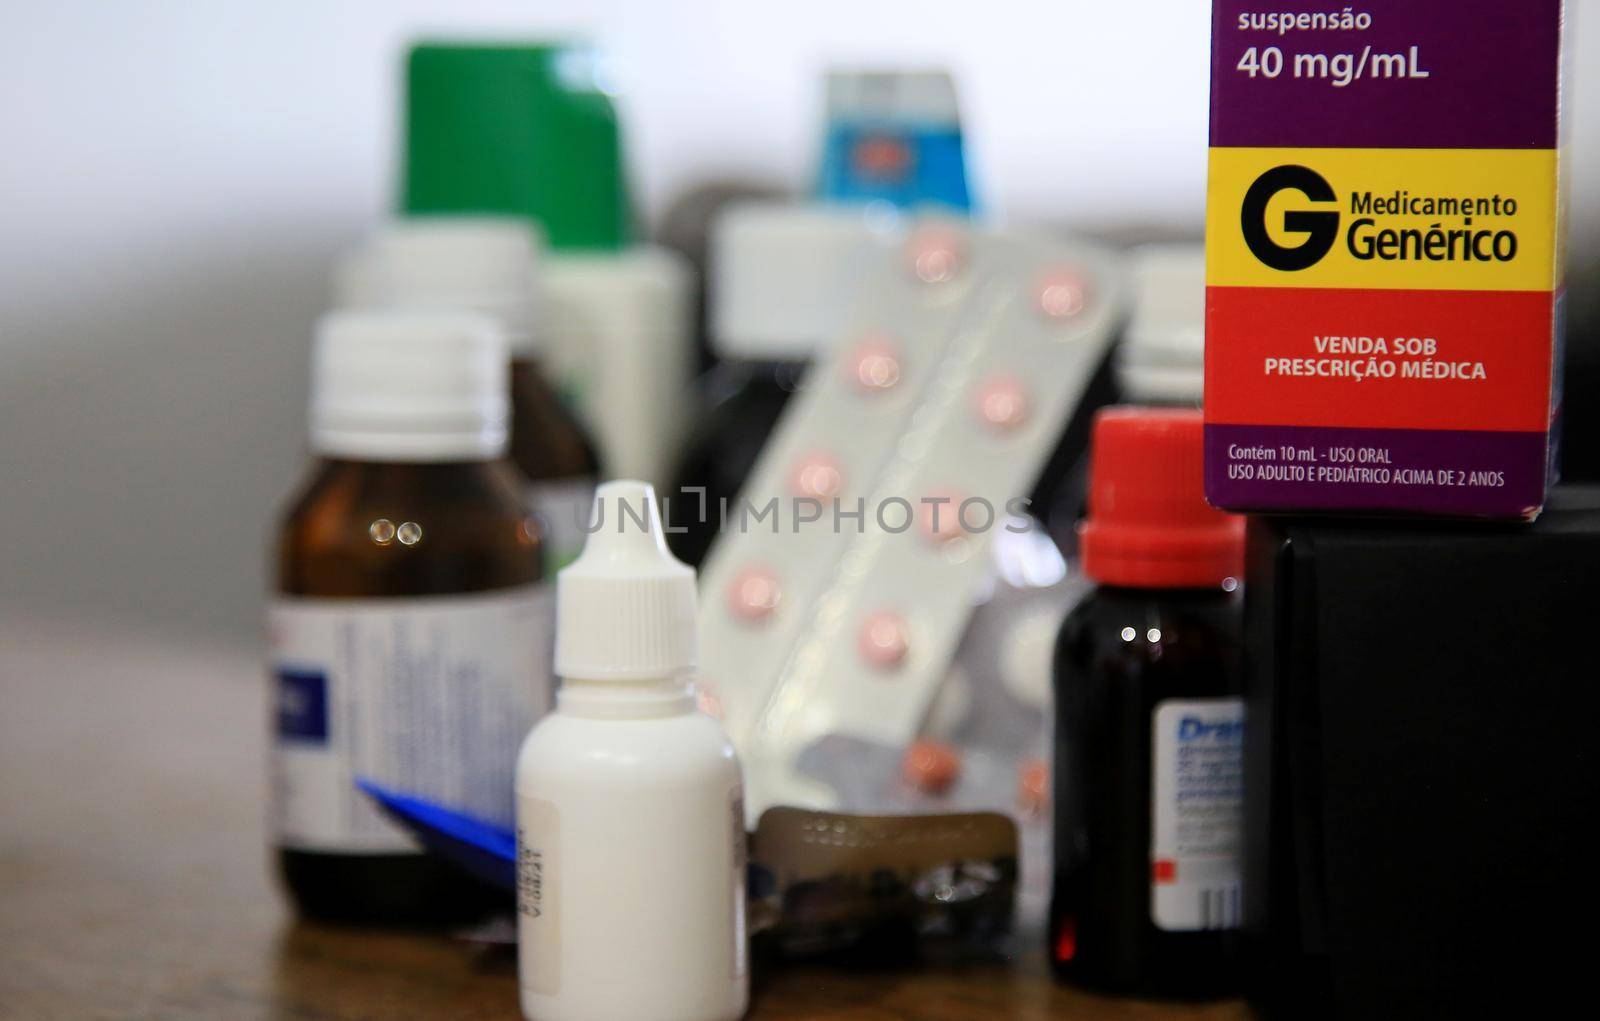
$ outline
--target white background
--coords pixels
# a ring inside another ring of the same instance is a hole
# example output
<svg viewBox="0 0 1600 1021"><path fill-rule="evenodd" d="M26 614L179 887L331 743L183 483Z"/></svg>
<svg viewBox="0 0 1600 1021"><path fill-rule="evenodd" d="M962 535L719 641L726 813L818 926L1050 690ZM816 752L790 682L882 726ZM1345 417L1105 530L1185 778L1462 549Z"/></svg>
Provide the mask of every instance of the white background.
<svg viewBox="0 0 1600 1021"><path fill-rule="evenodd" d="M983 3L725 0L612 0L445 4L353 2L7 3L0 18L0 613L122 615L164 624L243 631L257 625L269 520L301 472L308 328L324 302L330 259L386 209L391 197L398 53L418 34L523 36L587 33L610 49L627 129L630 161L642 214L652 222L681 189L716 175L799 184L808 176L818 120L817 70L828 62L945 64L958 75L978 193L992 214L1081 225L1155 223L1200 232L1206 144L1209 5L1201 0L987 0ZM1600 17L1593 0L1578 0L1574 215L1580 237L1600 223Z"/></svg>

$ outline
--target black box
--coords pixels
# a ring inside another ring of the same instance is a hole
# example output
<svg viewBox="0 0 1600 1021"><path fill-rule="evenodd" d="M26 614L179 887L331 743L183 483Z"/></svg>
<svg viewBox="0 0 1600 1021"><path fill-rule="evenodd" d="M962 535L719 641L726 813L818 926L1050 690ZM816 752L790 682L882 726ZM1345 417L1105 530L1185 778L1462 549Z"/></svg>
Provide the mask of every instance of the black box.
<svg viewBox="0 0 1600 1021"><path fill-rule="evenodd" d="M1246 604L1247 742L1246 907L1255 999L1275 1018L1467 1018L1505 1004L1519 1017L1546 1016L1534 1006L1579 993L1590 977L1597 882L1592 816L1597 805L1596 709L1600 706L1600 487L1555 489L1545 514L1533 525L1258 518L1251 520Z"/></svg>

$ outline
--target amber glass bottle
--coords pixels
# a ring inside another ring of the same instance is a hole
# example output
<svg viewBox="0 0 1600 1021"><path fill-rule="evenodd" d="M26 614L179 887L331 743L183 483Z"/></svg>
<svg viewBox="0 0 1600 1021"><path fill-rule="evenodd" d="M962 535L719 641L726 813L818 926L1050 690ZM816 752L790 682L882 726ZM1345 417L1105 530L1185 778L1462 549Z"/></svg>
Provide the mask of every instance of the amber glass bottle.
<svg viewBox="0 0 1600 1021"><path fill-rule="evenodd" d="M503 896L422 853L355 787L358 779L494 820L509 818L511 773L518 742L549 699L541 679L549 649L543 602L541 537L526 511L521 478L504 456L506 445L506 353L503 336L491 321L469 315L345 312L326 318L318 330L313 389L312 448L321 457L280 525L276 548L276 594L270 613L277 724L273 758L273 827L281 873L300 910L309 916L347 921L425 923L468 920L503 902Z"/></svg>
<svg viewBox="0 0 1600 1021"><path fill-rule="evenodd" d="M525 348L511 352L511 414L510 459L523 475L528 485L527 497L540 520L546 540L546 572L551 577L578 555L584 544L583 516L589 512L600 471L599 459L590 438L569 409L548 384L536 352Z"/></svg>
<svg viewBox="0 0 1600 1021"><path fill-rule="evenodd" d="M478 312L494 320L503 331L510 350L510 458L525 477L527 497L544 526L546 569L550 577L581 551L585 534L582 528L600 473L600 462L586 429L547 381L543 342L545 314L540 277L541 239L537 228L527 220L494 216L422 216L398 220L370 238L346 259L340 270L336 299L340 307L355 309L445 309Z"/></svg>
<svg viewBox="0 0 1600 1021"><path fill-rule="evenodd" d="M1055 863L1050 948L1055 973L1074 982L1118 992L1181 997L1220 996L1237 990L1237 932L1241 915L1242 754L1244 715L1239 667L1241 618L1236 580L1242 569L1243 520L1208 507L1203 498L1201 417L1199 411L1114 408L1099 412L1093 427L1088 518L1079 527L1082 570L1099 586L1070 613L1060 632L1055 656L1056 734Z"/></svg>

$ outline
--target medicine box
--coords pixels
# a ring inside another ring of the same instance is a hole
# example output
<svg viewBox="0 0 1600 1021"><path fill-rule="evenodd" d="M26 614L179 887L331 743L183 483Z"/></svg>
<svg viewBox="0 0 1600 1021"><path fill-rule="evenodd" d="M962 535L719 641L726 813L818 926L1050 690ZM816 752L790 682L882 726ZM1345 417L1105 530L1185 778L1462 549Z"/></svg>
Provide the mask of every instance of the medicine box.
<svg viewBox="0 0 1600 1021"><path fill-rule="evenodd" d="M1561 0L1367 0L1346 5L1215 0L1207 222L1206 487L1211 503L1235 511L1361 511L1528 518L1538 514L1551 479L1560 396L1565 167L1561 153L1569 105L1563 84L1570 56Z"/></svg>

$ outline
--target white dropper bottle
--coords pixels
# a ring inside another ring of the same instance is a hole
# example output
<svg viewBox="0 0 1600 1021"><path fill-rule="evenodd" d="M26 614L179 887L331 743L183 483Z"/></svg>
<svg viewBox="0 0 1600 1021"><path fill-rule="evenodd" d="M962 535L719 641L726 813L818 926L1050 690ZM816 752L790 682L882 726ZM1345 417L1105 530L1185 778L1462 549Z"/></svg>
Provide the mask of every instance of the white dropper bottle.
<svg viewBox="0 0 1600 1021"><path fill-rule="evenodd" d="M532 1021L730 1021L743 1015L749 998L744 914L745 848L741 774L733 748L717 722L697 710L692 681L696 652L694 571L667 552L654 488L639 481L614 481L598 487L583 554L558 575L555 666L561 680L556 709L536 726L521 748L516 775L520 982L523 1013Z"/></svg>

